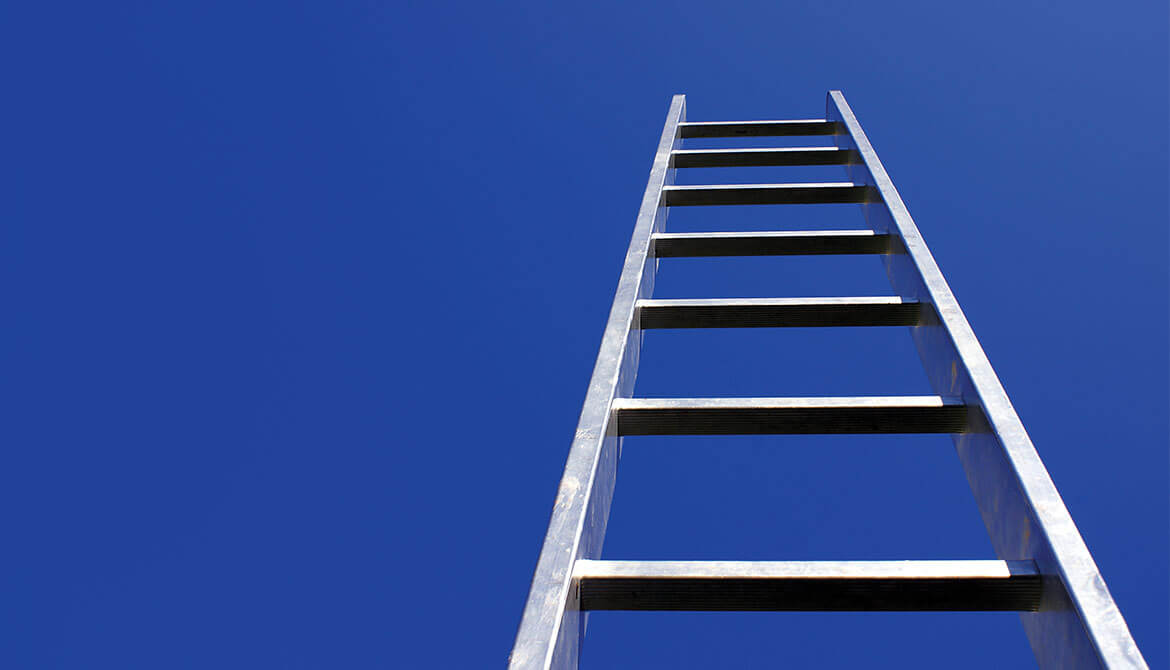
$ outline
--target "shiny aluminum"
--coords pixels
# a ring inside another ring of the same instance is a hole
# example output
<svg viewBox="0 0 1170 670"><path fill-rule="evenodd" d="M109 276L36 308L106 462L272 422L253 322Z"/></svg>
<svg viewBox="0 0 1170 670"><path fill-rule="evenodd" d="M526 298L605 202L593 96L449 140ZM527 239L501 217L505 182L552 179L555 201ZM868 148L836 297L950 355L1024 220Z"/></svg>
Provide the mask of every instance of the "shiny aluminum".
<svg viewBox="0 0 1170 670"><path fill-rule="evenodd" d="M872 186L881 196L863 205L864 218L874 231L899 236L907 253L883 256L893 289L905 299L930 302L940 318L937 324L912 328L911 333L935 392L958 397L981 409L989 423L989 432L955 434L954 442L999 559L1034 559L1048 583L1040 612L1021 614L1023 624L1041 668L1143 668L1147 667L1087 548L992 367L903 202L841 91L830 91L827 102L827 118L840 124L844 132L835 136L837 147L858 151L863 162L847 167L852 181Z"/></svg>
<svg viewBox="0 0 1170 670"><path fill-rule="evenodd" d="M721 185L665 186L662 191L662 203L667 206L743 205L798 204L840 204L863 203L870 199L872 191L861 184L841 183L734 184Z"/></svg>
<svg viewBox="0 0 1170 670"><path fill-rule="evenodd" d="M960 400L935 396L880 396L876 397L814 397L730 398L619 398L613 403L620 435L862 434L959 433L983 429L984 424L979 415Z"/></svg>
<svg viewBox="0 0 1170 670"><path fill-rule="evenodd" d="M672 152L671 166L677 168L771 166L840 165L858 162L860 156L855 152L834 147L808 147L806 148L753 148L731 149L683 150Z"/></svg>
<svg viewBox="0 0 1170 670"><path fill-rule="evenodd" d="M834 123L821 119L809 120L771 120L732 122L685 122L680 124L680 138L711 138L745 136L790 136L813 135L834 135L838 129Z"/></svg>
<svg viewBox="0 0 1170 670"><path fill-rule="evenodd" d="M509 665L512 669L576 669L585 614L580 612L579 595L572 577L575 560L599 558L615 482L619 440L611 408L614 398L632 396L642 337L636 317L637 300L651 297L655 268L650 236L663 230L667 209L661 205L662 187L673 182L674 170L669 167L671 151L680 147L679 125L685 118L685 97L674 96L650 174L599 353L556 500Z"/></svg>
<svg viewBox="0 0 1170 670"><path fill-rule="evenodd" d="M887 235L878 235L870 230L846 230L842 231L787 231L741 232L673 233L660 233L653 236L654 253L657 258L682 257L805 255L858 254L884 254L892 252L891 237Z"/></svg>
<svg viewBox="0 0 1170 670"><path fill-rule="evenodd" d="M738 561L612 561L578 560L574 574L580 585L583 610L781 611L1035 611L1041 603L1042 579L1033 561L788 561L782 562Z"/></svg>
<svg viewBox="0 0 1170 670"><path fill-rule="evenodd" d="M895 296L864 296L860 297L698 299L644 299L637 302L640 327L644 329L687 328L807 327L850 326L914 326L923 322L922 305L915 301L905 301Z"/></svg>
<svg viewBox="0 0 1170 670"><path fill-rule="evenodd" d="M686 123L684 96L674 96L654 162L510 661L510 669L576 669L586 609L699 609L722 610L793 609L1017 609L1042 668L1146 668L1145 662L1028 436L894 186L840 91L829 92L827 120ZM951 433L1000 561L808 562L632 562L599 560L614 485L622 435L941 432ZM936 396L853 398L632 399L643 328L793 326L908 325ZM895 297L672 300L651 299L658 252L662 257L844 253L881 253ZM667 234L663 230L669 206L794 204L859 202L871 231ZM822 164L846 164L850 183L673 186L675 167ZM835 149L681 151L682 137L833 135Z"/></svg>

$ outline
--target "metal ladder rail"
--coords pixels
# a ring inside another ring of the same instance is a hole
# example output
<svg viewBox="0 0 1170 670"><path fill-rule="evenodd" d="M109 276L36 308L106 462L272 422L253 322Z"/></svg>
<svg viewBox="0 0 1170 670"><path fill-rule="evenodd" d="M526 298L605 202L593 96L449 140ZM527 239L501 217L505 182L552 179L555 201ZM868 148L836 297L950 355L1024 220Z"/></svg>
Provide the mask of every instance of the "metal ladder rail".
<svg viewBox="0 0 1170 670"><path fill-rule="evenodd" d="M878 198L861 206L867 223L877 233L897 236L906 253L882 256L892 287L903 298L930 302L939 316L938 322L910 329L933 390L979 407L988 422L988 431L953 434L956 448L997 555L1004 559L1034 559L1046 583L1040 612L1021 614L1021 620L1041 668L1143 668L1147 667L1084 542L1000 382L895 187L841 91L830 91L827 97L827 119L839 124L844 132L835 135L836 147L860 154L860 162L846 166L852 180L876 189Z"/></svg>
<svg viewBox="0 0 1170 670"><path fill-rule="evenodd" d="M663 256L813 253L881 253L891 268L898 262L890 257L911 256L904 239L922 239L904 225L876 232L662 234L666 205L863 202L870 219L874 202L895 202L897 194L869 173L885 175L858 127L833 117L833 104L845 105L838 92L831 92L829 120L684 123L684 98L676 96L662 137L592 381L511 660L511 668L575 668L586 609L808 610L1017 610L1027 613L1041 608L1041 572L1033 561L769 562L597 561L614 482L618 441L625 434L677 434L951 432L962 445L969 435L987 434L989 425L978 403L968 408L967 397L884 398L630 399L639 346L631 339L639 328L866 325L911 325L921 350L921 332L950 331L952 324L935 312L934 302L895 298L651 301L654 254ZM835 184L671 187L674 166L863 164L865 172L852 169L853 183ZM682 136L837 134L838 150L796 149L679 151ZM1041 617L1040 630L1052 640L1052 612L1023 616L1038 658L1045 667L1099 667L1076 648L1073 654L1039 645L1026 617ZM1046 608L1060 596L1044 595ZM849 133L842 146L841 130Z"/></svg>
<svg viewBox="0 0 1170 670"><path fill-rule="evenodd" d="M579 582L573 580L577 559L599 559L615 482L619 443L612 407L615 398L632 396L642 341L637 316L637 301L651 297L656 266L651 237L663 231L668 209L662 203L662 189L675 181L670 152L681 147L680 127L685 120L685 96L675 95L672 100L648 180L579 421L553 507L549 525L509 663L512 670L575 670L578 664L579 646L585 616L580 607Z"/></svg>

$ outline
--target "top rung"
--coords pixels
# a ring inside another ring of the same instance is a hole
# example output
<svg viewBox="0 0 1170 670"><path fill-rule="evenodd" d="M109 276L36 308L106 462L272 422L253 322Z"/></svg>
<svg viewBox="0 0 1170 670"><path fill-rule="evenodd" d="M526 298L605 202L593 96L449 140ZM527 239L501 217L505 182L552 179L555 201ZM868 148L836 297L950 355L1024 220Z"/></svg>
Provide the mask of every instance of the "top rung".
<svg viewBox="0 0 1170 670"><path fill-rule="evenodd" d="M803 120L777 120L722 122L685 122L680 124L680 137L685 138L704 138L750 136L783 136L828 135L838 134L838 126L837 122L820 119L805 119Z"/></svg>

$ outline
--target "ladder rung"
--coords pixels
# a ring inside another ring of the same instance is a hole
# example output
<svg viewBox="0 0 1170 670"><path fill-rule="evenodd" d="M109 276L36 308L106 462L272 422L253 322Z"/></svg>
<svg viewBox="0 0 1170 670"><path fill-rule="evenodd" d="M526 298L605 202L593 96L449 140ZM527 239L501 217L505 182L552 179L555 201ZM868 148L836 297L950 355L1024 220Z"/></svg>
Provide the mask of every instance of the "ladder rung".
<svg viewBox="0 0 1170 670"><path fill-rule="evenodd" d="M702 398L623 398L612 401L619 435L719 435L798 434L959 433L970 432L969 408L961 400L936 396L878 396L874 397L856 397Z"/></svg>
<svg viewBox="0 0 1170 670"><path fill-rule="evenodd" d="M695 233L660 233L652 236L655 255L661 258L676 257L798 255L855 254L883 254L892 252L891 236L867 230L846 230L840 231L713 232Z"/></svg>
<svg viewBox="0 0 1170 670"><path fill-rule="evenodd" d="M841 165L860 162L859 154L855 151L833 147L811 147L807 148L747 148L735 149L679 150L673 151L671 155L671 166L677 168L777 166Z"/></svg>
<svg viewBox="0 0 1170 670"><path fill-rule="evenodd" d="M637 302L639 324L643 329L688 328L809 327L844 326L915 326L921 324L922 303L904 301L898 297L831 297L827 298L694 299L644 299Z"/></svg>
<svg viewBox="0 0 1170 670"><path fill-rule="evenodd" d="M725 205L806 204L843 204L867 202L871 195L870 187L849 182L754 184L675 186L667 186L662 189L662 205L669 206Z"/></svg>
<svg viewBox="0 0 1170 670"><path fill-rule="evenodd" d="M1042 592L1042 578L1032 560L850 561L846 562L608 561L582 559L575 562L574 578L579 579L581 610L785 611L1038 611Z"/></svg>
<svg viewBox="0 0 1170 670"><path fill-rule="evenodd" d="M800 120L774 120L723 122L685 122L680 124L680 138L707 138L745 136L789 136L812 135L832 135L841 131L835 122L822 119L804 119Z"/></svg>

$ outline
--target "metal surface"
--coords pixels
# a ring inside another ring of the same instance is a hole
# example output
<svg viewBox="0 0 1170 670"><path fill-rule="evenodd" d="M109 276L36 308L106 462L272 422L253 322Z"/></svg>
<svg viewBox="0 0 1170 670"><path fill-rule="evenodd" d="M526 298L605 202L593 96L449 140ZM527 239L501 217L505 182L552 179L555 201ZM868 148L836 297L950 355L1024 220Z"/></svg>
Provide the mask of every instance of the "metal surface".
<svg viewBox="0 0 1170 670"><path fill-rule="evenodd" d="M848 230L844 231L782 231L758 232L661 233L653 236L654 254L659 258L678 257L856 254L883 254L892 252L890 235L878 235L869 230Z"/></svg>
<svg viewBox="0 0 1170 670"><path fill-rule="evenodd" d="M793 184L751 184L676 186L665 187L662 192L662 205L669 206L742 205L809 204L847 204L864 202L873 194L863 185L848 183L797 183Z"/></svg>
<svg viewBox="0 0 1170 670"><path fill-rule="evenodd" d="M777 166L840 165L856 162L860 159L856 152L835 147L809 147L807 148L757 148L690 150L679 150L672 153L672 167L679 168Z"/></svg>
<svg viewBox="0 0 1170 670"><path fill-rule="evenodd" d="M1097 569L1023 427L901 199L840 92L831 91L826 120L686 123L684 96L674 96L649 179L510 660L511 669L576 669L586 610L622 608L724 610L827 609L1018 609L1041 668L1146 668L1144 662ZM1000 561L928 561L833 563L639 562L599 561L623 435L834 433L950 432ZM638 399L632 397L643 328L795 326L843 326L908 325L936 395L916 397ZM652 293L657 257L881 253L896 297L653 300ZM871 231L667 234L663 231L668 206L859 203ZM672 186L675 167L845 164L849 183ZM682 137L832 135L836 148L682 151Z"/></svg>
<svg viewBox="0 0 1170 670"><path fill-rule="evenodd" d="M711 138L745 136L790 136L813 135L834 135L838 130L834 123L821 119L812 119L808 120L773 120L730 122L691 122L681 123L681 138Z"/></svg>
<svg viewBox="0 0 1170 670"><path fill-rule="evenodd" d="M1048 583L1040 613L1020 615L1037 660L1042 668L1143 668L1147 667L1093 560L1012 405L906 207L842 93L831 90L827 102L827 117L840 123L844 132L835 136L837 147L859 151L863 163L849 166L851 180L872 186L881 196L862 207L866 221L877 232L898 235L907 253L883 257L891 284L899 296L932 303L940 318L939 323L912 329L912 335L935 392L958 396L981 409L989 424L990 432L955 436L956 448L997 554L1002 559L1034 559Z"/></svg>
<svg viewBox="0 0 1170 670"><path fill-rule="evenodd" d="M669 167L670 153L680 145L678 126L685 118L685 97L680 95L673 98L650 173L599 352L556 499L510 661L510 668L576 669L583 618L572 579L573 564L579 558L599 558L615 481L619 439L612 418L611 403L615 397L631 395L637 368L640 340L635 314L636 300L651 297L655 269L650 240L653 233L662 231L667 210L660 206L662 186L673 181L674 172Z"/></svg>
<svg viewBox="0 0 1170 670"><path fill-rule="evenodd" d="M644 299L637 302L641 328L645 329L686 328L811 327L844 326L911 326L920 324L922 311L920 303L903 301L900 297L876 297L727 299Z"/></svg>
<svg viewBox="0 0 1170 670"><path fill-rule="evenodd" d="M574 576L579 580L582 610L786 611L1034 611L1040 606L1043 583L1033 561L867 561L853 562L609 561L582 560L577 563Z"/></svg>
<svg viewBox="0 0 1170 670"><path fill-rule="evenodd" d="M835 434L900 433L959 433L983 427L977 416L973 421L968 407L960 401L936 396L883 397L799 398L626 398L614 400L619 435Z"/></svg>

